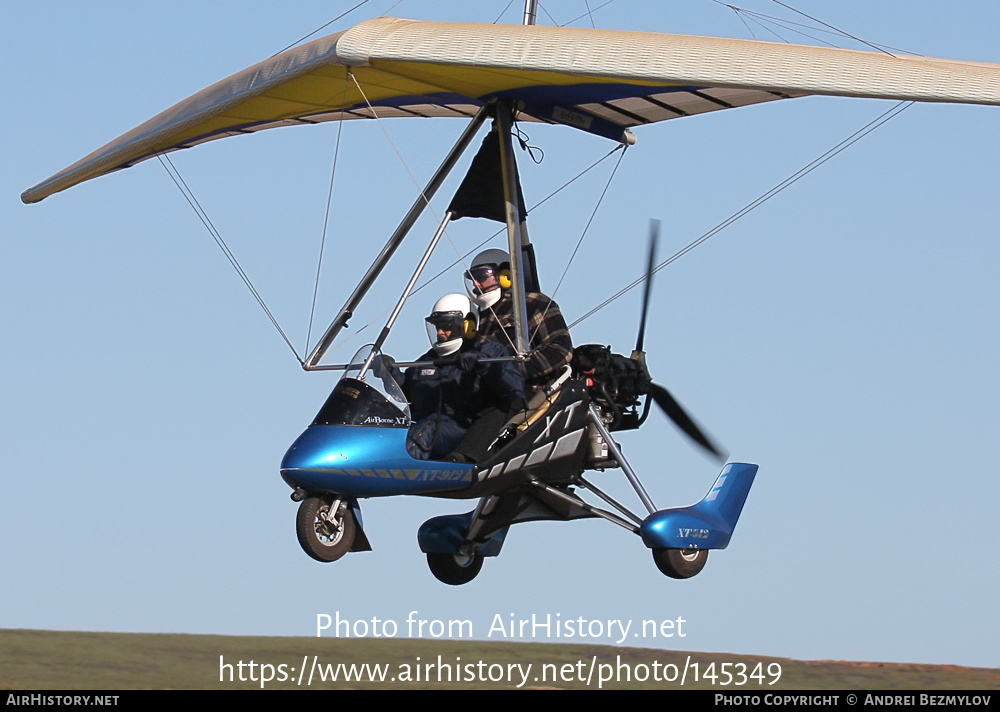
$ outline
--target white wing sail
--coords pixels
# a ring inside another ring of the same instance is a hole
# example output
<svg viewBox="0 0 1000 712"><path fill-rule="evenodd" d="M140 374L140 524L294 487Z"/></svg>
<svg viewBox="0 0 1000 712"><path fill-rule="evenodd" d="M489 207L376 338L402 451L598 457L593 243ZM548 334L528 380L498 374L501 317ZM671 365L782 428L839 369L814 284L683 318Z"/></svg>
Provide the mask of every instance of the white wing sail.
<svg viewBox="0 0 1000 712"><path fill-rule="evenodd" d="M622 141L625 130L650 123L784 98L818 95L1000 105L1000 65L754 41L632 32L548 27L457 24L378 18L280 54L217 83L179 103L22 194L24 203L33 203L61 190L163 153L220 138L281 126L349 119L398 116L443 117L471 116L485 103L498 98L517 101L520 119L564 124Z"/></svg>

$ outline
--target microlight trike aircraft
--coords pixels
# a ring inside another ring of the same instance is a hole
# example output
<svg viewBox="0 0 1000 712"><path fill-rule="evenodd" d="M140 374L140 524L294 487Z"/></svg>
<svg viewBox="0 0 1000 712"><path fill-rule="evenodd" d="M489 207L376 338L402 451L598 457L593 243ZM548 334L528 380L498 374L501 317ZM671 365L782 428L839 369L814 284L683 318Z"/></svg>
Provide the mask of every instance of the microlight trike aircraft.
<svg viewBox="0 0 1000 712"><path fill-rule="evenodd" d="M680 424L688 419L665 390L652 383L640 345L628 359L600 346L580 353L582 362L546 389L544 400L515 423L489 458L473 465L412 460L402 444L409 421L405 400L383 372L380 356L402 307L410 297L449 220L475 214L448 210L376 341L348 364L324 365L323 358L446 177L489 119L496 145L497 174L510 255L515 312L515 358L524 359L530 350L524 295L539 288L511 139L515 122L539 121L592 133L630 146L646 124L774 100L816 95L1000 104L1000 66L761 42L535 26L533 2L526 3L524 26L465 25L378 18L282 53L199 92L23 194L24 202L35 202L85 180L211 140L275 127L354 119L467 117L470 122L303 365L306 370L342 370L346 372L315 420L285 455L281 470L300 506L296 530L309 555L329 561L370 546L360 518L360 499L401 494L478 500L472 513L431 519L417 535L434 574L446 583L463 583L475 577L485 557L497 555L512 524L543 519L603 518L639 535L665 574L682 579L700 572L709 550L727 547L755 474L756 465L728 463L702 502L691 507L658 510L614 441L614 432L639 427L653 400ZM584 475L589 469L621 468L647 511L639 516L599 490ZM601 507L583 501L584 491L604 501ZM700 431L693 425L684 430L698 441Z"/></svg>

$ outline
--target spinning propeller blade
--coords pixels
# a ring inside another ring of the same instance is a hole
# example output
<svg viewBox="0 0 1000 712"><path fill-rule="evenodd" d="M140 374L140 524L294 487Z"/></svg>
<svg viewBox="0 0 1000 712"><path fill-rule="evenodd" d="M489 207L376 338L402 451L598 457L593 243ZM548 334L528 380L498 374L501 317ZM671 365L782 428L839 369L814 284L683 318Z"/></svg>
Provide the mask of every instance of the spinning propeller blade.
<svg viewBox="0 0 1000 712"><path fill-rule="evenodd" d="M648 260L646 279L642 307L639 331L635 351L642 352L644 341L645 328L648 312L648 308L651 294L653 271L655 264L656 255L660 224L660 220L650 219L649 247Z"/></svg>
<svg viewBox="0 0 1000 712"><path fill-rule="evenodd" d="M664 387L650 381L650 395L662 411L687 435L698 444L721 461L725 461L727 456L703 431ZM653 219L650 223L648 261L639 330L636 347L631 357L642 365L648 379L649 374L643 349L646 324L651 293L659 235L660 221Z"/></svg>
<svg viewBox="0 0 1000 712"><path fill-rule="evenodd" d="M714 456L721 462L725 462L727 455L695 424L693 420L665 388L655 383L650 383L650 395L665 414L686 434L693 440Z"/></svg>

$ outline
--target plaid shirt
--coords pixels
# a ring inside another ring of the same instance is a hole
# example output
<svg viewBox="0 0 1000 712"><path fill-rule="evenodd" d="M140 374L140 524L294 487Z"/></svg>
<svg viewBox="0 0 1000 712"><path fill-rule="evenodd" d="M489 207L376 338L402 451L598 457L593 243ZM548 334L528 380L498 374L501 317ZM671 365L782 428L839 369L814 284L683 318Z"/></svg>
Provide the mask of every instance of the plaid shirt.
<svg viewBox="0 0 1000 712"><path fill-rule="evenodd" d="M556 372L571 361L573 348L569 332L558 305L543 294L530 292L526 296L529 348L528 359L520 365L529 386L541 385L552 379ZM513 349L515 329L512 298L506 290L500 300L491 308L481 310L478 333L480 341L496 340Z"/></svg>

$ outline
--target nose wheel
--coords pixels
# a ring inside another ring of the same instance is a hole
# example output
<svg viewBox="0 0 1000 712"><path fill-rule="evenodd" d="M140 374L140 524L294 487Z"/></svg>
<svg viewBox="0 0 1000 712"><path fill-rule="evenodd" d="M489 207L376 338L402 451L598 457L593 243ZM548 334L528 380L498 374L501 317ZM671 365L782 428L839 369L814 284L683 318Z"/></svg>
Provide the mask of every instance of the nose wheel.
<svg viewBox="0 0 1000 712"><path fill-rule="evenodd" d="M299 506L296 523L296 529L298 540L303 550L311 557L322 562L334 562L351 550L357 530L357 525L354 514L346 501L329 495L328 497L309 497L303 500Z"/></svg>

